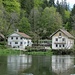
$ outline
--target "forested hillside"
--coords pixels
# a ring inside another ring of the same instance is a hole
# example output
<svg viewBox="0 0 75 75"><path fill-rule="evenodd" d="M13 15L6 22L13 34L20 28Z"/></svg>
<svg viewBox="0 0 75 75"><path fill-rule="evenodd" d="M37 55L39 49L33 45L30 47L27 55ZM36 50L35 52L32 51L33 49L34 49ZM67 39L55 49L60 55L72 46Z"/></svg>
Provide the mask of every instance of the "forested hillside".
<svg viewBox="0 0 75 75"><path fill-rule="evenodd" d="M14 31L14 30L19 29L19 31L20 31L32 36L34 40L35 39L43 38L44 39L49 37L53 32L60 28L64 28L70 32L74 35L75 29L74 31L75 27L75 5L74 5L73 9L70 10L69 4L65 1L67 0L62 0L61 4L59 1L60 0L57 0L56 4L55 5L54 0L0 0L0 32L2 33L6 36Z"/></svg>

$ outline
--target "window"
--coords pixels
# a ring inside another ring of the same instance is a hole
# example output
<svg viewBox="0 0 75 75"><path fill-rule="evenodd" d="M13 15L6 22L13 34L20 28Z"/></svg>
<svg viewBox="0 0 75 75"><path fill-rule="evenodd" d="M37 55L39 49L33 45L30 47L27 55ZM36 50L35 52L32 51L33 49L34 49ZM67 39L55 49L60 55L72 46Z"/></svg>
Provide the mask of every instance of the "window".
<svg viewBox="0 0 75 75"><path fill-rule="evenodd" d="M10 44L11 46L11 41Z"/></svg>
<svg viewBox="0 0 75 75"><path fill-rule="evenodd" d="M18 42L15 42L15 44L18 44Z"/></svg>
<svg viewBox="0 0 75 75"><path fill-rule="evenodd" d="M29 44L29 41L28 42Z"/></svg>
<svg viewBox="0 0 75 75"><path fill-rule="evenodd" d="M62 41L65 41L65 38L63 38Z"/></svg>
<svg viewBox="0 0 75 75"><path fill-rule="evenodd" d="M58 38L56 38L56 41L58 41Z"/></svg>
<svg viewBox="0 0 75 75"><path fill-rule="evenodd" d="M19 49L19 46L18 47Z"/></svg>
<svg viewBox="0 0 75 75"><path fill-rule="evenodd" d="M65 47L64 43L63 46L64 47Z"/></svg>
<svg viewBox="0 0 75 75"><path fill-rule="evenodd" d="M26 44L26 42L23 43Z"/></svg>
<svg viewBox="0 0 75 75"><path fill-rule="evenodd" d="M61 36L61 33L59 33L59 36Z"/></svg>
<svg viewBox="0 0 75 75"><path fill-rule="evenodd" d="M59 44L59 47L61 47L61 44Z"/></svg>
<svg viewBox="0 0 75 75"><path fill-rule="evenodd" d="M13 37L10 38L13 39Z"/></svg>
<svg viewBox="0 0 75 75"><path fill-rule="evenodd" d="M56 47L58 47L58 44L56 44Z"/></svg>
<svg viewBox="0 0 75 75"><path fill-rule="evenodd" d="M18 37L15 38L18 39Z"/></svg>
<svg viewBox="0 0 75 75"><path fill-rule="evenodd" d="M22 39L22 38L23 37L19 38Z"/></svg>
<svg viewBox="0 0 75 75"><path fill-rule="evenodd" d="M22 42L19 43L22 45Z"/></svg>

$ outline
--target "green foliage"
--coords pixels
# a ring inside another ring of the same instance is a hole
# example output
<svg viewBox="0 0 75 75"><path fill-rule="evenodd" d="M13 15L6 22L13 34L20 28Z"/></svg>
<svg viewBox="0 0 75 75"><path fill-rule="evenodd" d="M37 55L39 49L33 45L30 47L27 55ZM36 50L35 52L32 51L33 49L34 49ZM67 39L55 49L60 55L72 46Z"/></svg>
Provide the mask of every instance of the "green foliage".
<svg viewBox="0 0 75 75"><path fill-rule="evenodd" d="M20 13L20 4L21 3L17 2L17 0L3 0L3 4L6 10L6 11L11 12L15 12Z"/></svg>
<svg viewBox="0 0 75 75"><path fill-rule="evenodd" d="M35 9L34 7L31 11L29 18L29 20L31 24L32 31L35 31L33 32L37 31L37 30L39 27L40 16L41 14L38 9L37 6Z"/></svg>
<svg viewBox="0 0 75 75"><path fill-rule="evenodd" d="M15 29L20 28L18 29L22 32L25 32L26 33L33 36L33 39L39 40L37 39L42 38L47 38L49 36L55 31L63 26L64 27L69 31L72 31L72 28L74 31L75 27L75 4L71 12L69 9L69 6L66 1L67 0L62 0L61 4L59 1L60 0L57 0L57 2L55 5L54 0L0 0L0 32L4 34L6 36L10 33L14 31ZM29 33L30 31L30 34Z"/></svg>
<svg viewBox="0 0 75 75"><path fill-rule="evenodd" d="M19 25L19 30L22 32L29 33L30 29L30 23L29 23L27 18L25 17L24 17L20 20Z"/></svg>
<svg viewBox="0 0 75 75"><path fill-rule="evenodd" d="M49 0L49 5L50 7L55 6L54 0Z"/></svg>
<svg viewBox="0 0 75 75"><path fill-rule="evenodd" d="M68 19L70 18L70 11L65 10L65 18Z"/></svg>
<svg viewBox="0 0 75 75"><path fill-rule="evenodd" d="M52 7L48 8L50 7L46 7L43 12L42 15L41 20L41 24L39 25L41 25L43 29L43 33L41 33L45 35L43 36L48 36L58 29L62 27L62 19L59 13L57 11L56 13L56 8Z"/></svg>
<svg viewBox="0 0 75 75"><path fill-rule="evenodd" d="M20 0L21 8L22 9L26 10L27 14L29 15L31 10L34 6L34 0Z"/></svg>
<svg viewBox="0 0 75 75"><path fill-rule="evenodd" d="M3 55L16 55L22 53L24 52L21 52L18 50L6 49L0 49L0 56Z"/></svg>
<svg viewBox="0 0 75 75"><path fill-rule="evenodd" d="M43 52L40 51L36 52L35 51L29 52L25 52L26 54L33 55L52 55L52 53L49 49L49 51Z"/></svg>
<svg viewBox="0 0 75 75"><path fill-rule="evenodd" d="M34 7L40 7L42 5L43 1L41 0L34 0Z"/></svg>

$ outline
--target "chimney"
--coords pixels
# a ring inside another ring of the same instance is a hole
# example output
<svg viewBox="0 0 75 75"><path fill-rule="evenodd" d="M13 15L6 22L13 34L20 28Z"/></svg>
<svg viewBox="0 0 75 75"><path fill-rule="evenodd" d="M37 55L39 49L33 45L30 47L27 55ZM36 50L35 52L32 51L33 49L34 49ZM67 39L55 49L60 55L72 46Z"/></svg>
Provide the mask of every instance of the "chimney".
<svg viewBox="0 0 75 75"><path fill-rule="evenodd" d="M16 32L19 32L19 29L16 29Z"/></svg>

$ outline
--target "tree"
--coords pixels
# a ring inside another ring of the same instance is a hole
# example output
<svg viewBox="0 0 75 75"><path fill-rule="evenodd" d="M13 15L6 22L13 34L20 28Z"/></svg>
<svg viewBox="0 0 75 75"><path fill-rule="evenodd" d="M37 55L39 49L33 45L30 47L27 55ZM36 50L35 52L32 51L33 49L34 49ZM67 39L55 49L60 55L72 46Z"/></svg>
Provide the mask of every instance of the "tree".
<svg viewBox="0 0 75 75"><path fill-rule="evenodd" d="M31 10L34 6L34 0L20 0L21 8L22 9L26 10L27 14L27 17L29 15Z"/></svg>
<svg viewBox="0 0 75 75"><path fill-rule="evenodd" d="M41 20L41 24L40 24L42 28L41 36L45 38L47 37L45 36L50 36L53 32L62 27L62 19L59 13L57 11L56 13L56 8L52 7L48 8L50 7L46 7L43 12L42 15Z"/></svg>
<svg viewBox="0 0 75 75"><path fill-rule="evenodd" d="M34 33L35 32L39 29L39 23L41 14L38 9L37 7L36 7L32 9L30 14L29 19L31 25L31 29Z"/></svg>
<svg viewBox="0 0 75 75"><path fill-rule="evenodd" d="M40 7L42 5L43 1L41 0L34 0L34 7Z"/></svg>
<svg viewBox="0 0 75 75"><path fill-rule="evenodd" d="M51 6L55 6L54 0L49 0L49 4L50 8Z"/></svg>
<svg viewBox="0 0 75 75"><path fill-rule="evenodd" d="M69 20L69 24L70 28L69 29L70 31L75 28L74 24L75 22L74 23L75 17L75 3L74 5L71 12Z"/></svg>
<svg viewBox="0 0 75 75"><path fill-rule="evenodd" d="M18 26L18 27L20 31L28 34L30 31L30 23L29 23L27 18L26 17L22 17L22 18L19 23Z"/></svg>
<svg viewBox="0 0 75 75"><path fill-rule="evenodd" d="M42 7L43 9L47 7L49 7L49 2L47 0L43 0Z"/></svg>
<svg viewBox="0 0 75 75"><path fill-rule="evenodd" d="M18 1L16 0L2 0L3 5L7 12L13 13L11 12L20 13L20 5Z"/></svg>

